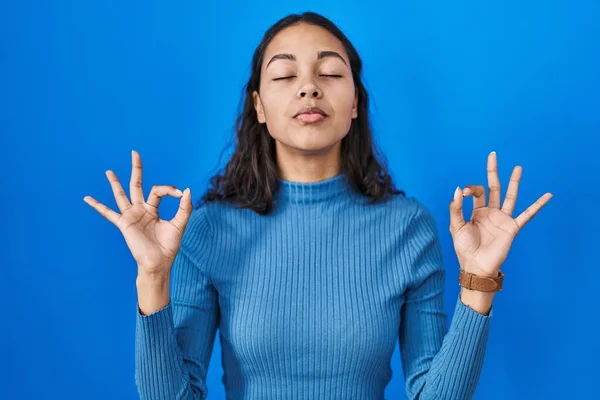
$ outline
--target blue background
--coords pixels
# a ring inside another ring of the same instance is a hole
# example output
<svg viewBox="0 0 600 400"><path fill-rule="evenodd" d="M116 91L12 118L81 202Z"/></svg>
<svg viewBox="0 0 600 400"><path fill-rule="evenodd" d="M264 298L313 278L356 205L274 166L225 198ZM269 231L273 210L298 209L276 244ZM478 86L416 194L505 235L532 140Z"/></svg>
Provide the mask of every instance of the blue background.
<svg viewBox="0 0 600 400"><path fill-rule="evenodd" d="M486 184L486 156L494 149L498 155L503 200L513 166L523 165L523 176L515 216L549 190L555 196L519 234L503 268L506 274L505 290L494 298L494 319L476 399L563 399L597 395L598 362L599 218L599 163L597 137L600 130L600 5L596 1L460 2L338 2L304 1L301 8L274 1L200 3L199 2L120 1L2 2L0 6L0 107L2 208L0 382L0 399L137 399L134 381L134 344L136 301L136 265L119 231L82 200L87 194L116 209L104 171L111 168L128 187L131 148L140 151L144 165L144 190L147 195L154 184L173 184L180 188L190 187L196 200L219 165L223 165L232 148L218 156L230 139L243 84L248 77L251 54L267 27L288 13L314 9L335 21L355 44L365 63L364 79L371 96L376 139L386 156L397 185L426 204L436 216L447 265L446 309L450 315L459 289L456 283L458 267L448 229L448 204L457 185ZM208 375L210 399L222 399L220 346L217 339ZM405 398L399 352L391 359L394 376L386 391L386 399ZM160 216L171 219L179 201L169 197L162 202ZM473 201L467 200L465 214L468 220Z"/></svg>

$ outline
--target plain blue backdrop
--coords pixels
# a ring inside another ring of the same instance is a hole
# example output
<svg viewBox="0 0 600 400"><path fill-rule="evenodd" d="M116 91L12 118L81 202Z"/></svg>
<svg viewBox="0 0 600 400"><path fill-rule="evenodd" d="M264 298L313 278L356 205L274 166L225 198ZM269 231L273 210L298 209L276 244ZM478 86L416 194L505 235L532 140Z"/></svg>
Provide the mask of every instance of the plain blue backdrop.
<svg viewBox="0 0 600 400"><path fill-rule="evenodd" d="M118 229L82 201L87 194L117 209L104 170L112 169L128 188L131 149L139 150L144 163L144 193L155 184L172 184L182 189L189 186L197 200L210 177L232 152L219 153L230 140L243 83L248 78L251 55L267 27L288 13L309 10L320 12L338 24L358 49L365 63L364 78L371 97L375 139L385 154L396 184L425 203L436 216L447 266L446 307L450 318L457 293L458 266L449 232L448 206L456 185L486 184L487 153L497 151L503 199L512 167L524 166L515 216L549 190L555 196L519 234L504 265L506 290L496 296L494 318L476 399L559 399L597 396L599 346L599 178L598 135L600 131L600 5L597 1L409 2L344 2L303 1L300 8L280 1L220 2L96 1L2 2L0 6L0 122L2 239L0 287L0 399L135 399L134 342L136 307L136 265ZM222 399L220 344L216 341L208 376L209 398ZM386 399L405 399L399 352L391 359L394 376L386 391ZM160 216L171 219L178 201L167 197L161 205ZM464 214L468 220L473 202L469 198Z"/></svg>

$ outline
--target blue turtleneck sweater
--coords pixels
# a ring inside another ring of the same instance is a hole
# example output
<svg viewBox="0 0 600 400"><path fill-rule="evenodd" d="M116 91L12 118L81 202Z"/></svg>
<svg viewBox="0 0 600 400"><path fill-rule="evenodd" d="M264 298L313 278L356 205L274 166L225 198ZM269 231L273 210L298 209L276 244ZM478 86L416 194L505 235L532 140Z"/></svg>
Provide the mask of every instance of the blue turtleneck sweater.
<svg viewBox="0 0 600 400"><path fill-rule="evenodd" d="M426 207L414 198L398 195L371 205L341 174L321 182L301 183L281 180L273 211L267 217L226 203L210 202L193 210L172 268L170 280L170 304L149 315L141 315L138 305L136 331L136 385L142 399L206 399L208 390L205 380L217 329L222 351L223 382L228 399L349 399L372 400L384 398L384 390L391 378L390 360L398 339L408 399L468 399L473 395L482 367L492 312L485 316L464 305L458 296L449 328L443 306L444 272L442 252L434 219Z"/></svg>

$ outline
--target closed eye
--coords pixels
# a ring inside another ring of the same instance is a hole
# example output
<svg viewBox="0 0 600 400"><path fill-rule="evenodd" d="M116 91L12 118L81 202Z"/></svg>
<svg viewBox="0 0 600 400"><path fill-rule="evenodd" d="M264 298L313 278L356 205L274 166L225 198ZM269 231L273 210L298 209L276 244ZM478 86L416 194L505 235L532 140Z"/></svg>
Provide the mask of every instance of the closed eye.
<svg viewBox="0 0 600 400"><path fill-rule="evenodd" d="M342 75L334 74L321 74L320 77L333 78L340 78L344 77ZM287 77L282 77L274 78L273 81L285 80L289 80L295 78L295 76L285 76Z"/></svg>

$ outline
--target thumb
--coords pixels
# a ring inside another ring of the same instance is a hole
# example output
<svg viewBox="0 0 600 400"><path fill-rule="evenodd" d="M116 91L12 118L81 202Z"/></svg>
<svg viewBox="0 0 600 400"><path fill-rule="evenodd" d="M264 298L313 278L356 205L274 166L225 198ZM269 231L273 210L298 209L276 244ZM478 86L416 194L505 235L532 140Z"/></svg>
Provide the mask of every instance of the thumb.
<svg viewBox="0 0 600 400"><path fill-rule="evenodd" d="M457 187L454 193L453 199L450 203L449 207L450 217L450 223L449 230L452 236L463 227L466 223L464 219L463 212L463 193L459 186Z"/></svg>
<svg viewBox="0 0 600 400"><path fill-rule="evenodd" d="M191 213L193 209L193 205L191 201L191 190L187 187L183 192L180 202L178 210L176 214L170 221L176 227L183 233L185 230L190 217Z"/></svg>

